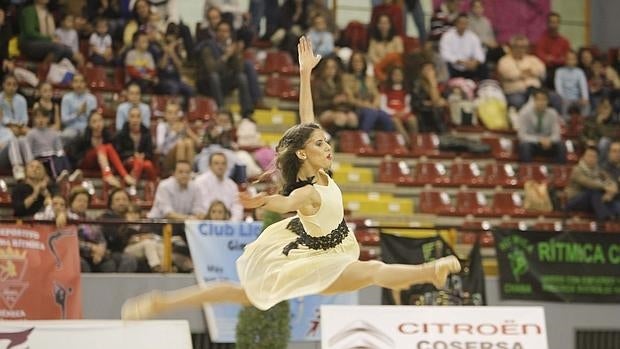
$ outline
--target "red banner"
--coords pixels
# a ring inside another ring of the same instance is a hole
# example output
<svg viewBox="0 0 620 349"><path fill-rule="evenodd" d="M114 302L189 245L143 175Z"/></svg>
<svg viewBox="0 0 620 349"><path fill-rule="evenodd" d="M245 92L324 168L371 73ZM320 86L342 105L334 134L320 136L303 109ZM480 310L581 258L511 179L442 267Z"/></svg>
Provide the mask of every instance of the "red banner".
<svg viewBox="0 0 620 349"><path fill-rule="evenodd" d="M58 229L53 225L0 225L0 319L26 319L31 320L54 319L81 319L80 261L78 239L75 226Z"/></svg>

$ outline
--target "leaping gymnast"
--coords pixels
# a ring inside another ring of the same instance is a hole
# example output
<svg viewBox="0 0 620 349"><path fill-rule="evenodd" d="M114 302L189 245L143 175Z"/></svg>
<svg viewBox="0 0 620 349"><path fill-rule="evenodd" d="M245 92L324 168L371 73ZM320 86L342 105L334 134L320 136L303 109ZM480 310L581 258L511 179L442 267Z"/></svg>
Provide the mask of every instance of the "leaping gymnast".
<svg viewBox="0 0 620 349"><path fill-rule="evenodd" d="M326 172L332 164L332 148L326 139L324 130L315 122L311 92L311 72L322 57L314 55L310 41L303 36L298 43L300 74L300 124L292 127L285 132L277 147L277 166L283 181L283 192L278 195L240 193L240 200L244 207L250 209L261 207L267 210L280 213L297 212L295 216L280 221L267 227L257 239L246 246L243 254L236 263L240 284L227 281L216 281L167 292L153 291L126 301L122 309L122 318L127 320L146 319L168 311L191 307L198 307L205 303L235 303L254 306L264 311L284 300L315 294L326 295L353 291L373 285L396 290L408 289L412 284L432 283L435 287L442 288L449 274L461 271L460 263L454 255L419 265L388 264L378 261L359 261L359 247L353 233L349 231L345 222L342 195L338 186Z"/></svg>

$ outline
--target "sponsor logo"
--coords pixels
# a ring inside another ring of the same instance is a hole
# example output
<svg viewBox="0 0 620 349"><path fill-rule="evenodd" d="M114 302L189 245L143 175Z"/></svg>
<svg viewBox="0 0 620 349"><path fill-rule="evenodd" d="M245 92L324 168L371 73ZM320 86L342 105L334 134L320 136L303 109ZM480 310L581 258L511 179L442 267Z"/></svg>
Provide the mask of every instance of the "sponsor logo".
<svg viewBox="0 0 620 349"><path fill-rule="evenodd" d="M4 249L0 248L0 297L5 306L9 309L12 310L21 297L23 293L28 287L29 283L24 281L23 280L28 267L27 252L14 249L10 247Z"/></svg>
<svg viewBox="0 0 620 349"><path fill-rule="evenodd" d="M357 320L348 324L332 336L328 341L329 349L395 349L396 345L395 341L375 326L363 320Z"/></svg>
<svg viewBox="0 0 620 349"><path fill-rule="evenodd" d="M5 349L10 349L26 342L30 333L34 330L34 326L33 328L18 332L0 332L0 341L4 340L8 340L9 342Z"/></svg>

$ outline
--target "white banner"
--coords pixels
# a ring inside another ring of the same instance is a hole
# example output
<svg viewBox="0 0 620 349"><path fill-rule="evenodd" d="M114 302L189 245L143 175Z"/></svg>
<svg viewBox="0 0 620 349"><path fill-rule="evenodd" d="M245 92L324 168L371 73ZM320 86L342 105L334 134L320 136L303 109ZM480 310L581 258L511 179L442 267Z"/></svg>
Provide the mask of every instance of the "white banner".
<svg viewBox="0 0 620 349"><path fill-rule="evenodd" d="M112 320L70 320L56 321L6 321L0 322L0 349L55 349L59 348L68 349L120 349L124 348L141 349L191 349L192 345L190 331L188 322L184 320L167 321L138 321L127 322Z"/></svg>
<svg viewBox="0 0 620 349"><path fill-rule="evenodd" d="M322 349L340 349L363 348L386 349L548 349L544 310L542 307L491 307L411 306L322 306L321 313Z"/></svg>

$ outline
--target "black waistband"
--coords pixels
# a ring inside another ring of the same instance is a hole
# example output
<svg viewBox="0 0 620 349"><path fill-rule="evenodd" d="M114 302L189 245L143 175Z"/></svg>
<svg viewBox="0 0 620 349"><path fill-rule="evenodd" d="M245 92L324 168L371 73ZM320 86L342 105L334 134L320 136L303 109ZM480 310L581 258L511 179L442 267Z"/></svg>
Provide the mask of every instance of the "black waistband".
<svg viewBox="0 0 620 349"><path fill-rule="evenodd" d="M325 250L336 247L348 236L349 231L344 218L341 223L327 235L316 237L307 234L299 218L293 218L288 224L286 228L299 236L296 240L290 243L284 247L282 253L287 256L292 249L297 249L299 245L303 245L315 250Z"/></svg>

